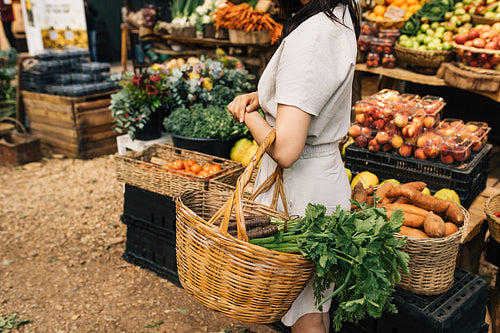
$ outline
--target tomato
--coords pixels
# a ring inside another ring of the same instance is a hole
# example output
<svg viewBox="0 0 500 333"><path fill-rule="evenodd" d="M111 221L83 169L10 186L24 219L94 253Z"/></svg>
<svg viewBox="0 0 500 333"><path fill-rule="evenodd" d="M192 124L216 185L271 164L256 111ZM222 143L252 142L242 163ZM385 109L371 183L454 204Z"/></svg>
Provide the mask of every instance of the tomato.
<svg viewBox="0 0 500 333"><path fill-rule="evenodd" d="M202 169L206 171L210 171L212 167L212 165L210 164L207 164L203 165Z"/></svg>
<svg viewBox="0 0 500 333"><path fill-rule="evenodd" d="M205 178L206 178L210 176L211 175L209 171L205 170L200 171L197 175L200 177Z"/></svg>
<svg viewBox="0 0 500 333"><path fill-rule="evenodd" d="M495 216L500 218L500 212L497 212L493 214L495 215Z"/></svg>
<svg viewBox="0 0 500 333"><path fill-rule="evenodd" d="M198 172L202 171L202 167L198 164L197 163L193 164L190 168L191 171L195 173L200 173Z"/></svg>
<svg viewBox="0 0 500 333"><path fill-rule="evenodd" d="M213 164L214 173L220 172L222 168L220 164Z"/></svg>
<svg viewBox="0 0 500 333"><path fill-rule="evenodd" d="M180 170L184 168L184 164L182 160L176 160L172 162L171 167L172 169L176 170Z"/></svg>
<svg viewBox="0 0 500 333"><path fill-rule="evenodd" d="M195 160L193 159L189 159L187 160L186 161L187 165L191 167L192 166L195 164L197 164Z"/></svg>

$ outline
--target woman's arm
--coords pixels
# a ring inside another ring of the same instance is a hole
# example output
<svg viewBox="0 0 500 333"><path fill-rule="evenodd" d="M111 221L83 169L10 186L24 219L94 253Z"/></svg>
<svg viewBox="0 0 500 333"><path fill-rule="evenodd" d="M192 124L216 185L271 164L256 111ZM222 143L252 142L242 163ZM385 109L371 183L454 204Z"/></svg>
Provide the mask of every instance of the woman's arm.
<svg viewBox="0 0 500 333"><path fill-rule="evenodd" d="M306 142L309 127L311 119L311 115L296 107L288 105L279 104L277 109L276 128L276 138L274 143L270 148L268 153L281 167L286 168L290 167L301 155ZM273 128L262 118L258 112L251 112L259 108L257 92L239 96L228 105L228 109L231 113L236 121L245 122L256 142L260 145Z"/></svg>

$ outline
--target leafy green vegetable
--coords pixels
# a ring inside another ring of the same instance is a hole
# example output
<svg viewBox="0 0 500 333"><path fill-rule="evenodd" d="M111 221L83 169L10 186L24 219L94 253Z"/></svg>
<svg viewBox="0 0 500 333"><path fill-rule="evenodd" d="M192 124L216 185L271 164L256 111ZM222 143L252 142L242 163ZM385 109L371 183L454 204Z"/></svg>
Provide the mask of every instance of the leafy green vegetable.
<svg viewBox="0 0 500 333"><path fill-rule="evenodd" d="M11 329L16 329L25 324L29 323L31 321L29 320L23 320L19 321L17 320L17 316L13 315L10 315L7 317L0 316L0 333L7 333L11 332Z"/></svg>
<svg viewBox="0 0 500 333"><path fill-rule="evenodd" d="M244 124L234 121L230 113L224 108L211 105L205 107L201 104L195 104L189 109L183 107L175 110L164 120L164 127L168 132L182 136L198 138L216 138L225 141L230 140L234 138L245 137L249 135L249 130Z"/></svg>
<svg viewBox="0 0 500 333"><path fill-rule="evenodd" d="M415 36L419 30L421 25L420 19L419 19L418 15L414 14L413 14L404 25L401 29L401 33L410 36Z"/></svg>
<svg viewBox="0 0 500 333"><path fill-rule="evenodd" d="M336 331L340 330L343 321L356 322L367 315L376 318L381 316L383 311L394 312L398 311L392 301L395 284L400 281L400 273L409 274L408 265L409 255L397 249L405 245L405 239L399 240L392 235L399 230L403 223L403 212L399 209L394 211L389 220L384 209L352 201L362 209L358 211L343 210L339 207L330 215L326 215L326 208L322 205L309 204L306 209L305 216L286 232L282 230L274 237L251 239L251 243L282 252L301 253L305 258L313 260L317 265L317 276L313 282L317 307L320 308L325 301L335 297L339 306L334 310L333 324ZM337 288L331 295L322 295L333 282Z"/></svg>
<svg viewBox="0 0 500 333"><path fill-rule="evenodd" d="M424 17L431 22L440 22L444 20L445 13L448 11L453 10L453 5L447 0L436 0L425 3L416 13L420 18Z"/></svg>

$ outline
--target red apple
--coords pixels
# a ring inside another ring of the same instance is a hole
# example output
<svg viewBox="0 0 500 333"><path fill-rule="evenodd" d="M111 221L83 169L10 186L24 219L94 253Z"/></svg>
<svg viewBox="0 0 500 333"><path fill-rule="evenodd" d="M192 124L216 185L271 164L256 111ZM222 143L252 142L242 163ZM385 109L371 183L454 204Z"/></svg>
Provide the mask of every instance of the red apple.
<svg viewBox="0 0 500 333"><path fill-rule="evenodd" d="M412 151L412 147L411 145L403 144L399 149L399 154L406 157L411 155Z"/></svg>
<svg viewBox="0 0 500 333"><path fill-rule="evenodd" d="M485 40L479 37L472 40L472 46L478 48L484 48L486 43Z"/></svg>
<svg viewBox="0 0 500 333"><path fill-rule="evenodd" d="M378 143L376 139L373 139L368 142L368 149L373 152L378 152L376 151L380 150L380 145Z"/></svg>
<svg viewBox="0 0 500 333"><path fill-rule="evenodd" d="M424 154L423 148L417 148L414 153L415 158L423 160L424 160L428 157Z"/></svg>
<svg viewBox="0 0 500 333"><path fill-rule="evenodd" d="M457 34L454 39L454 41L458 44L462 45L466 43L465 42L469 39L467 39L467 34Z"/></svg>
<svg viewBox="0 0 500 333"><path fill-rule="evenodd" d="M366 147L368 143L368 140L366 136L362 135L359 136L355 138L357 139L354 140L354 144L359 147Z"/></svg>
<svg viewBox="0 0 500 333"><path fill-rule="evenodd" d="M389 142L389 135L385 132L378 132L375 137L376 141L381 145L383 145Z"/></svg>
<svg viewBox="0 0 500 333"><path fill-rule="evenodd" d="M447 154L445 155L441 154L440 157L441 162L445 164L452 164L454 161L453 156L451 154Z"/></svg>
<svg viewBox="0 0 500 333"><path fill-rule="evenodd" d="M397 149L401 147L403 145L404 141L402 137L398 135L394 135L391 141L391 145L392 143L393 148Z"/></svg>
<svg viewBox="0 0 500 333"><path fill-rule="evenodd" d="M357 138L361 133L361 127L359 125L355 124L351 126L348 133L352 138Z"/></svg>
<svg viewBox="0 0 500 333"><path fill-rule="evenodd" d="M480 31L479 29L474 27L474 28L469 29L469 31L467 33L466 40L472 40L479 37L480 35Z"/></svg>

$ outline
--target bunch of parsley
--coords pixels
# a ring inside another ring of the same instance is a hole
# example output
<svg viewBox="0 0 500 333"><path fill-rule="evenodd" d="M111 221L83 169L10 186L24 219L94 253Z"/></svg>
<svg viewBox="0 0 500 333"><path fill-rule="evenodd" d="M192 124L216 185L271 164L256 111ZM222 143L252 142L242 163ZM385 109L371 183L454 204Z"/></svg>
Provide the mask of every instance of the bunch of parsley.
<svg viewBox="0 0 500 333"><path fill-rule="evenodd" d="M408 265L409 255L399 250L405 243L405 239L396 239L393 234L399 230L403 223L403 212L396 209L388 220L385 209L368 206L364 203L359 204L355 202L361 209L357 211L344 210L339 207L330 215L326 215L326 208L321 205L309 204L305 212L305 216L297 221L292 228L285 232L281 231L274 237L249 240L252 243L283 252L300 253L306 258L315 262L317 267L317 275L313 282L316 304L319 309L324 302L335 297L338 304L333 316L333 325L336 331L340 330L343 321L356 322L368 315L375 318L380 317L384 311L395 313L397 309L392 302L392 296L396 283L400 281L400 273L409 274ZM336 288L331 295L323 295L333 282Z"/></svg>

